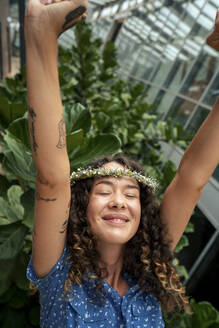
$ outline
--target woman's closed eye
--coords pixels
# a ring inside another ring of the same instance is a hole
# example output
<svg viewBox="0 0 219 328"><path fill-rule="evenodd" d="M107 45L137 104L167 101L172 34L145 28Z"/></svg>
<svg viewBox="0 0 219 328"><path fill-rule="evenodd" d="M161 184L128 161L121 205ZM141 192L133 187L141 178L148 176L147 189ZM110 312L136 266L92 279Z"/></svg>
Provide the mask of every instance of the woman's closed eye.
<svg viewBox="0 0 219 328"><path fill-rule="evenodd" d="M97 194L102 195L109 195L111 193L107 191L100 191L102 192L97 192Z"/></svg>
<svg viewBox="0 0 219 328"><path fill-rule="evenodd" d="M137 198L137 195L133 194L125 194L126 197L131 198Z"/></svg>

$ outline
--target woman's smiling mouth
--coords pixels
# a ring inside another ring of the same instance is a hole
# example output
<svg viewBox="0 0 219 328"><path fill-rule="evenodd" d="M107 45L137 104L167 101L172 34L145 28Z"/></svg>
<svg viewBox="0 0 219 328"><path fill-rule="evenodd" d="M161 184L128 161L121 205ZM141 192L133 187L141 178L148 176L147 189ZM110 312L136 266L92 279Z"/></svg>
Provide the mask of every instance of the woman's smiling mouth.
<svg viewBox="0 0 219 328"><path fill-rule="evenodd" d="M104 220L108 222L109 223L115 224L118 225L123 225L130 221L129 220L127 216L120 214L114 213L112 214L110 213L105 215L101 218Z"/></svg>

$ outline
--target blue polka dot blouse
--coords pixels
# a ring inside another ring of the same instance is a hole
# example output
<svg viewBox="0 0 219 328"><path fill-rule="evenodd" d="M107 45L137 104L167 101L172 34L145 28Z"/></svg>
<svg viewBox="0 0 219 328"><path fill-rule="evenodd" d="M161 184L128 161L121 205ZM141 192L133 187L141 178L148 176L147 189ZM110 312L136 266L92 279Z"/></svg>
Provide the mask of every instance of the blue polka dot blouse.
<svg viewBox="0 0 219 328"><path fill-rule="evenodd" d="M70 262L67 260L68 254L67 246L65 247L62 256L47 276L41 279L37 279L33 268L32 259L31 259L27 269L27 278L37 286L40 292L40 303L41 307L40 324L40 328L163 328L164 324L161 312L160 304L152 294L143 292L136 283L127 273L123 273L124 278L131 288L126 293L123 297L104 280L102 280L104 292L106 296L105 304L101 306L91 301L92 295L92 283L87 281L80 285L72 285L73 295L68 295L67 300L63 293L63 286L68 274Z"/></svg>

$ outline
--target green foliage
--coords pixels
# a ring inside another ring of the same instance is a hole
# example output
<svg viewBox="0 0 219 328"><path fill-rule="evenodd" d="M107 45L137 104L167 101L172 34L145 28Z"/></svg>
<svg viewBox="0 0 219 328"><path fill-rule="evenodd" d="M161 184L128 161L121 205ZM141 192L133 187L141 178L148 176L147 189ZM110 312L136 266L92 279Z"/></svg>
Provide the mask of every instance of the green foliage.
<svg viewBox="0 0 219 328"><path fill-rule="evenodd" d="M166 142L185 147L189 139L183 135L183 128L179 125L173 125L171 118L166 121L161 121L159 116L154 114L152 106L147 104L147 95L144 91L145 87L143 83L127 82L118 77L118 65L116 59L116 50L113 43L107 43L101 57L100 48L101 41L98 39L93 40L91 30L87 24L84 23L77 26L75 31L76 41L71 50L61 48L59 52L59 72L61 76L62 95L65 106L71 106L72 103L78 102L90 110L92 125L92 131L93 135L110 133L116 133L117 137L121 140L121 148L122 152L137 160L143 165L147 172L157 178L161 183L160 193L161 195L175 174L176 168L172 162L166 162L162 155L161 142Z"/></svg>
<svg viewBox="0 0 219 328"><path fill-rule="evenodd" d="M197 303L193 298L190 302L191 309L192 313L191 315L187 315L186 313L182 314L178 314L170 318L169 319L166 315L165 321L166 325L164 326L167 328L218 328L219 326L219 313L210 303L206 302L203 302Z"/></svg>
<svg viewBox="0 0 219 328"><path fill-rule="evenodd" d="M174 164L165 160L162 154L161 142L167 142L182 146L186 145L188 138L184 138L182 128L173 124L171 120L161 121L159 117L153 113L153 107L147 104L147 95L144 91L144 84L127 82L118 77L118 66L116 58L116 49L112 43L108 43L101 56L100 50L101 42L98 38L93 40L90 27L82 22L75 30L75 43L70 50L59 48L59 74L66 126L67 140L67 148L72 169L85 165L99 156L122 152L139 161L150 175L152 175L160 181L160 196L171 181L176 171ZM0 87L0 145L2 149L0 156L0 161L5 175L0 175L0 265L5 269L0 271L0 300L3 310L0 314L0 327L37 327L39 320L39 307L36 299L27 294L28 282L25 276L25 271L31 252L35 179L36 174L30 147L26 106L25 68L12 79L6 78ZM178 245L177 252L186 245L187 241L184 236ZM177 264L180 275L186 276L186 272Z"/></svg>

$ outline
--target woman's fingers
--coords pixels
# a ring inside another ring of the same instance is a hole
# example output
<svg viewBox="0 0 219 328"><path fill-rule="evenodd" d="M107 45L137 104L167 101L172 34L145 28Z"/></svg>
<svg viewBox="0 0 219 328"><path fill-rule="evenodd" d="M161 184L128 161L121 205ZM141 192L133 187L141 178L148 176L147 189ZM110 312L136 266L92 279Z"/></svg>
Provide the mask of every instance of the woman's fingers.
<svg viewBox="0 0 219 328"><path fill-rule="evenodd" d="M215 22L215 26L214 31L207 37L207 41L206 39L208 45L212 47L214 49L218 51L219 51L219 10L217 10Z"/></svg>

